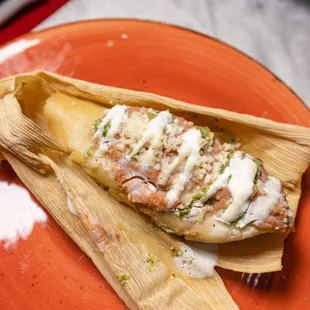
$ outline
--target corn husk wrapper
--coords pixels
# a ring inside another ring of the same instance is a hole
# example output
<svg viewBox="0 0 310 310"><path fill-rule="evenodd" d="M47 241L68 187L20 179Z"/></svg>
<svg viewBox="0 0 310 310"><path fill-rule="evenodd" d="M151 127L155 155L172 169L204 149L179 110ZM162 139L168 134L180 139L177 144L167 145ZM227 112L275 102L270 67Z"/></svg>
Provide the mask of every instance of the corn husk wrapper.
<svg viewBox="0 0 310 310"><path fill-rule="evenodd" d="M81 168L69 161L62 146L50 140L46 134L47 126L42 111L46 99L56 91L108 107L115 104L123 104L139 106L149 106L159 110L167 109L176 114L192 120L197 124L216 125L230 131L243 142L243 150L264 160L266 169L282 181L291 208L296 212L300 194L301 176L306 169L310 159L310 129L277 123L268 120L221 110L196 106L156 95L97 85L45 72L35 72L1 80L0 86L0 145L5 157L22 180L69 235L94 262L97 267L128 306L132 309L176 309L225 309L236 306L227 292L220 278L216 273L215 278L201 279L188 278L175 267L171 249L178 249L180 242L178 238L167 234L153 225L147 218L113 199L110 194L100 188ZM256 273L280 270L285 236L267 234L247 240L218 245L218 266L236 271ZM71 215L68 210L67 197L78 211L78 216ZM123 283L117 282L116 275L129 275L130 279ZM220 123L214 123L214 118L218 119ZM47 175L42 175L43 171L48 171Z"/></svg>

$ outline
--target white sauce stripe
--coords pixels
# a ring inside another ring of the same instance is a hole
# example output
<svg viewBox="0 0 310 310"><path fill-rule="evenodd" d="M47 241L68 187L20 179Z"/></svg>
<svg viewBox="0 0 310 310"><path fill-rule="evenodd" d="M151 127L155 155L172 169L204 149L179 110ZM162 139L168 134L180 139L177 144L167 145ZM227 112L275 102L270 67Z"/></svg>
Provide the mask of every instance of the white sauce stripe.
<svg viewBox="0 0 310 310"><path fill-rule="evenodd" d="M128 160L132 159L144 146L146 142L151 141L151 144L148 150L141 160L141 164L150 165L153 161L155 155L155 151L160 148L162 144L162 140L166 125L172 122L172 115L168 111L164 111L159 113L154 119L150 121L149 126L138 143L134 147L131 153L125 157Z"/></svg>
<svg viewBox="0 0 310 310"><path fill-rule="evenodd" d="M33 227L36 222L43 223L47 220L47 216L43 210L33 201L28 191L21 186L14 184L8 184L5 182L0 182L0 195L1 199L0 212L0 240L4 242L4 246L8 247L18 241L19 238L25 239L29 236L33 229Z"/></svg>
<svg viewBox="0 0 310 310"><path fill-rule="evenodd" d="M115 105L114 107L109 110L107 114L102 120L98 127L97 131L94 135L95 138L102 137L103 132L105 127L108 124L109 120L111 125L106 137L106 138L113 139L114 139L115 135L119 132L121 124L128 118L126 111L127 112L128 107L123 105Z"/></svg>
<svg viewBox="0 0 310 310"><path fill-rule="evenodd" d="M215 217L215 219L229 225L235 221L246 212L242 220L238 221L237 226L241 228L256 220L262 220L267 217L273 205L279 200L281 193L281 182L277 179L270 176L263 189L265 195L258 197L251 205L249 199L253 191L254 180L258 169L253 157L240 151L235 151L223 173L218 175L216 179L211 185L205 196L195 203L193 210L189 214L188 219L191 220L200 213L204 203L221 189L227 187L231 195L231 204L225 209L220 217ZM200 160L201 131L196 128L192 128L183 134L183 142L176 157L170 165L161 171L158 181L158 185L165 185L173 172L180 167L180 170L175 177L171 188L166 195L169 207L173 206L183 193L187 184L191 178L195 166L199 164ZM148 149L139 156L139 161L142 166L151 166L154 162L157 151L162 148L163 136L172 122L172 114L168 111L162 111L157 114L155 118L146 123L146 129L141 138L134 146L130 154L125 156L125 160L130 160L140 152L147 142L151 143ZM120 132L122 123L126 122L128 119L127 111L129 107L122 105L116 105L109 110L99 125L97 130L94 135L95 138L100 137L100 144L94 156L99 156L104 153L109 149L109 145L115 138L116 134ZM109 129L104 137L101 136L109 123ZM72 205L68 200L68 206L73 214L73 210Z"/></svg>
<svg viewBox="0 0 310 310"><path fill-rule="evenodd" d="M236 227L243 228L248 224L252 222L257 220L262 221L270 214L271 209L277 202L280 198L281 194L281 182L277 178L269 176L267 182L263 186L264 195L260 196L251 203L246 213L242 219L237 222Z"/></svg>
<svg viewBox="0 0 310 310"><path fill-rule="evenodd" d="M214 275L214 268L217 263L217 248L216 244L208 244L196 242L191 242L187 241L187 244L183 243L180 243L180 247L178 252L178 256L175 256L174 261L178 269L182 271L186 275L190 277L196 278L200 278L211 277Z"/></svg>
<svg viewBox="0 0 310 310"><path fill-rule="evenodd" d="M167 194L167 198L169 203L169 205L173 205L175 201L179 198L180 195L184 190L186 183L188 182L192 175L193 170L198 163L200 156L199 152L200 150L200 144L202 136L200 131L195 128L192 128L186 132L183 137L183 143L180 149L179 154L172 164L172 167L175 167L181 163L187 157L186 164L185 162L184 172L179 174L173 184L172 187Z"/></svg>
<svg viewBox="0 0 310 310"><path fill-rule="evenodd" d="M254 181L257 171L257 165L249 155L243 156L242 152L236 151L230 160L229 165L224 171L211 185L205 197L200 200L204 202L215 194L219 190L227 186L232 196L232 202L218 219L226 223L230 223L236 220L241 214L245 212L249 204L249 198L253 190Z"/></svg>

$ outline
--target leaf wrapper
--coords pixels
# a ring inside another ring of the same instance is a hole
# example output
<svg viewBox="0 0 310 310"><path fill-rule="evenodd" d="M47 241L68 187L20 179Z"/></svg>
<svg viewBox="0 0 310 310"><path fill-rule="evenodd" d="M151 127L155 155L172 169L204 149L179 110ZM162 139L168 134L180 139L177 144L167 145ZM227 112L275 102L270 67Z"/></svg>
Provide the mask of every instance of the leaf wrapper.
<svg viewBox="0 0 310 310"><path fill-rule="evenodd" d="M17 76L0 81L0 149L18 175L60 225L90 258L130 309L202 309L218 309L237 308L217 273L214 278L202 279L188 278L174 266L170 248L178 248L180 241L178 237L167 234L152 224L149 219L116 201L110 194L101 188L79 167L68 160L65 149L51 140L48 136L47 124L42 112L46 99L55 92L60 92L107 107L117 104L140 106L148 106L162 110L167 109L176 114L192 120L199 125L219 126L233 133L243 144L243 150L265 161L266 169L282 181L290 207L296 212L301 192L301 178L310 161L310 129L292 125L277 123L269 120L222 110L197 106L156 95L99 85L73 79L46 72L41 71ZM286 236L278 235L262 235L252 239L218 245L218 266L236 271L254 273L277 271L282 268L283 245ZM115 277L121 274L128 274L131 278L122 286ZM77 210L78 216L73 216L68 210L67 197ZM151 272L145 258L149 253L155 262ZM41 173L49 169L51 172L44 176L36 172L32 168Z"/></svg>

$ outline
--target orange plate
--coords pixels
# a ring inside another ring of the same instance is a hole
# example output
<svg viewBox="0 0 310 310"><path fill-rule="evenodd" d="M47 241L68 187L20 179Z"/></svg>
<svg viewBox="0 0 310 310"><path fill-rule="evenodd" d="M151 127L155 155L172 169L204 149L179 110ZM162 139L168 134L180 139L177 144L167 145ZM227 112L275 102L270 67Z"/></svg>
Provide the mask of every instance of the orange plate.
<svg viewBox="0 0 310 310"><path fill-rule="evenodd" d="M132 89L152 92L197 104L240 112L288 123L310 126L309 111L297 96L275 76L256 62L233 48L214 39L188 30L164 24L133 20L97 20L70 24L27 35L7 44L0 49L0 77L37 69L45 69L88 81ZM92 264L50 217L45 227L37 225L27 240L20 240L15 247L7 250L0 246L0 309L125 309L124 305ZM257 277L219 270L234 300L244 309L306 309L309 305L308 301L310 286L310 244L307 239L310 234L309 218L310 214L310 197L309 193L310 171L308 171L303 184L304 190L297 221L297 232L288 239L284 261L284 270L274 275L262 275L258 286L264 289L255 288L245 285L257 281ZM8 167L2 167L2 180L20 183Z"/></svg>

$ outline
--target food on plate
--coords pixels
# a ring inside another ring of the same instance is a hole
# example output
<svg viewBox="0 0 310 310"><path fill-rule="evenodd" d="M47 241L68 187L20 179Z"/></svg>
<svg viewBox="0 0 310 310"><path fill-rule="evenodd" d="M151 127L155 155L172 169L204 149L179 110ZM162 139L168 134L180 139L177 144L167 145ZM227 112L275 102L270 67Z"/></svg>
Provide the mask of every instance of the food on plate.
<svg viewBox="0 0 310 310"><path fill-rule="evenodd" d="M116 105L96 115L96 120L88 127L83 124L85 112L78 109L78 105L85 105L88 112L93 108L91 103L83 102L60 93L56 93L47 99L44 112L48 122L51 134L57 142L65 143L62 137L67 137L67 146L71 148L73 161L79 164L92 176L118 199L127 203L136 209L148 215L160 226L169 232L184 235L190 239L206 242L227 242L252 237L259 234L270 232L287 234L293 228L294 214L289 207L279 179L269 175L261 160L243 151L241 143L232 137L229 144L221 141L221 133L212 132L207 126L197 126L192 122L171 113L167 110L160 111L152 108L123 105ZM80 140L74 145L73 135L85 137L83 142ZM77 117L82 121L76 122Z"/></svg>
<svg viewBox="0 0 310 310"><path fill-rule="evenodd" d="M310 161L310 129L281 123L232 112L193 105L156 95L94 84L40 71L7 78L0 81L0 157L6 159L24 183L65 231L92 260L98 269L130 309L237 309L237 305L229 294L219 274L214 270L215 266L246 273L260 273L281 270L284 240L289 232L294 230L294 221L301 192L301 178Z"/></svg>

